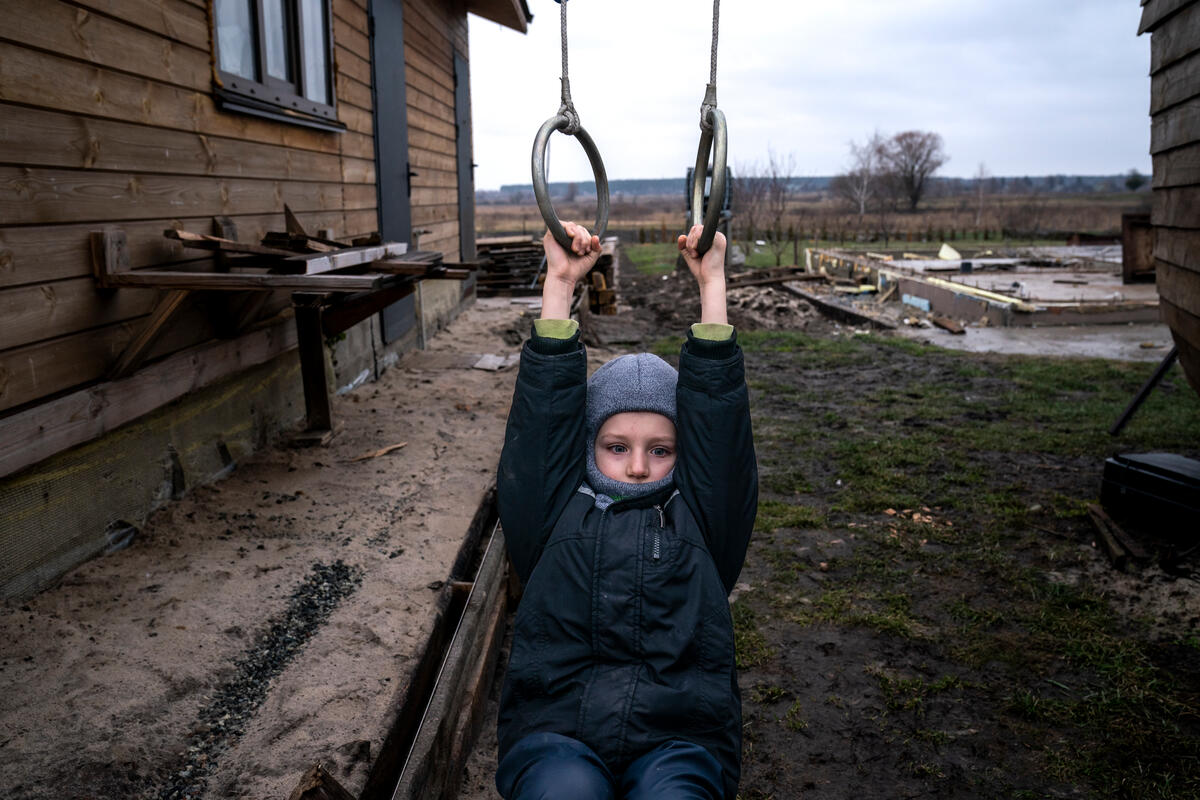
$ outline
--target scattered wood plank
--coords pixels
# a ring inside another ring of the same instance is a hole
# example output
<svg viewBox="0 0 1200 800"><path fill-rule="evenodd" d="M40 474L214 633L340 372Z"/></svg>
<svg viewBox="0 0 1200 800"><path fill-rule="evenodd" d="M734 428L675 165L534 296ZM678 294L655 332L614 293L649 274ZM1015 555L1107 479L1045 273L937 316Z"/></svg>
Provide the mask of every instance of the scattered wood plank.
<svg viewBox="0 0 1200 800"><path fill-rule="evenodd" d="M400 442L372 451L370 451L349 460L351 463L374 459L388 454L406 446L408 442Z"/></svg>
<svg viewBox="0 0 1200 800"><path fill-rule="evenodd" d="M1147 563L1150 559L1150 555L1140 543L1126 533L1114 519L1097 503L1088 503L1086 507L1089 515L1097 529L1103 528L1109 538L1133 561L1139 563Z"/></svg>
<svg viewBox="0 0 1200 800"><path fill-rule="evenodd" d="M897 325L889 320L867 315L843 305L831 302L811 293L794 286L789 283L780 284L780 288L808 302L827 316L836 320L854 325L865 325L882 330L893 330Z"/></svg>
<svg viewBox="0 0 1200 800"><path fill-rule="evenodd" d="M1097 542L1105 553L1113 567L1121 571L1125 571L1130 562L1130 553L1123 545L1120 538L1114 534L1115 524L1099 505L1094 503L1090 503L1085 506L1098 535Z"/></svg>
<svg viewBox="0 0 1200 800"><path fill-rule="evenodd" d="M355 267L364 267L374 261L382 260L390 256L403 256L407 250L407 243L393 243L374 246L344 248L336 251L302 255L287 252L287 260L289 264L302 266L305 275L313 275Z"/></svg>
<svg viewBox="0 0 1200 800"><path fill-rule="evenodd" d="M930 321L937 327L956 335L965 335L966 331L964 327L956 321L946 317L938 316L931 316Z"/></svg>
<svg viewBox="0 0 1200 800"><path fill-rule="evenodd" d="M239 253L290 258L296 255L295 251L249 243L238 242L212 235L194 233L184 230L170 228L164 230L163 234L166 238L179 241L186 247L229 253Z"/></svg>

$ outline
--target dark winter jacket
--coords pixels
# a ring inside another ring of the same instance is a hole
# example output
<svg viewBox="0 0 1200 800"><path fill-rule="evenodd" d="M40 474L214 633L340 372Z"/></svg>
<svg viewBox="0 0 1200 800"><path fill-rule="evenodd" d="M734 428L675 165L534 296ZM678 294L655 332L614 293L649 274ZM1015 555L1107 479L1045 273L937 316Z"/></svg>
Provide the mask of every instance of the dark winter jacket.
<svg viewBox="0 0 1200 800"><path fill-rule="evenodd" d="M578 339L558 340L534 336L524 347L498 475L500 517L512 562L525 587L518 612L499 718L500 758L525 735L551 731L583 741L619 776L634 759L672 738L695 742L707 748L724 769L727 799L734 800L740 770L741 718L731 617L727 600L743 564L757 508L757 474L742 356L735 340L710 342L689 337L682 349L677 392L677 455L674 485L647 496L619 501L601 512L584 482L586 358Z"/></svg>

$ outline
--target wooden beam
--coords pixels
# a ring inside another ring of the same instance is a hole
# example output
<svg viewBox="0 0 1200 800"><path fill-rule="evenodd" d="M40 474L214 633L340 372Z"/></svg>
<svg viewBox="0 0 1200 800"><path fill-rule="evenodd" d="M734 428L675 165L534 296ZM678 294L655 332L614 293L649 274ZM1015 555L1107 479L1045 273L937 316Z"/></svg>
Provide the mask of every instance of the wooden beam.
<svg viewBox="0 0 1200 800"><path fill-rule="evenodd" d="M137 335L129 343L109 372L108 379L113 380L125 377L137 369L145 358L150 348L164 328L180 308L191 292L185 289L178 289L167 292Z"/></svg>
<svg viewBox="0 0 1200 800"><path fill-rule="evenodd" d="M389 256L402 256L407 250L407 243L389 243L381 245L347 248L335 252L298 255L291 254L288 261L302 268L306 275L312 275L359 266L364 266Z"/></svg>
<svg viewBox="0 0 1200 800"><path fill-rule="evenodd" d="M444 265L436 265L404 262L389 260L372 261L369 268L373 271L395 275L401 275L432 278L466 280L471 274L471 269L461 269L449 268Z"/></svg>
<svg viewBox="0 0 1200 800"><path fill-rule="evenodd" d="M403 280L402 276L393 276L377 274L351 275L336 274L300 275L245 273L226 273L143 270L107 276L109 285L115 287L170 288L199 290L242 291L254 289L283 289L306 292L321 293L362 291L385 288L397 285Z"/></svg>
<svg viewBox="0 0 1200 800"><path fill-rule="evenodd" d="M268 326L235 340L212 342L182 351L121 380L101 383L34 406L26 410L0 419L0 477L7 476L72 447L85 443L140 417L180 397L296 348L296 330L288 314L281 322Z"/></svg>

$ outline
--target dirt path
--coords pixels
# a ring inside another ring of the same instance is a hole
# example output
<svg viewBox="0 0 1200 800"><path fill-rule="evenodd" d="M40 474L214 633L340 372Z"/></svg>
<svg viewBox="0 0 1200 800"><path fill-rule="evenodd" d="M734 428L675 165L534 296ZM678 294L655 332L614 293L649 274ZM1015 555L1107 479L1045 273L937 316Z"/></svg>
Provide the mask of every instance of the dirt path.
<svg viewBox="0 0 1200 800"><path fill-rule="evenodd" d="M435 599L485 488L492 479L516 369L490 373L470 368L480 353L511 354L526 325L516 305L485 301L468 311L424 351L409 354L379 380L335 401L335 413L344 428L326 449L267 448L216 485L198 488L156 513L128 548L78 567L50 590L0 610L0 679L10 689L0 694L0 781L6 798L225 797L285 798L311 764L322 760L351 791L359 792L385 733L383 726L430 628ZM403 441L405 446L378 458L353 459Z"/></svg>

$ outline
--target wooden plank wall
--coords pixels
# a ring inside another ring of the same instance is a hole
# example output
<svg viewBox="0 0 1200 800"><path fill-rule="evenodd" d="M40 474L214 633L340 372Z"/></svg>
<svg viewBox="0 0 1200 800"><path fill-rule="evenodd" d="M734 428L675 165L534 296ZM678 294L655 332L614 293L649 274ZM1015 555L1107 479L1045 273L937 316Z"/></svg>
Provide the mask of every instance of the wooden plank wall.
<svg viewBox="0 0 1200 800"><path fill-rule="evenodd" d="M1142 32L1151 31L1151 145L1154 198L1151 221L1155 228L1155 257L1157 281L1164 319L1171 327L1188 381L1200 393L1200 0L1143 0Z"/></svg>
<svg viewBox="0 0 1200 800"><path fill-rule="evenodd" d="M442 251L447 261L459 260L459 236L456 146L454 54L468 55L468 32L465 0L404 0L404 34L410 165L417 174L412 180L412 227L431 231L419 237L420 249Z"/></svg>
<svg viewBox="0 0 1200 800"><path fill-rule="evenodd" d="M233 217L242 240L253 240L269 229L282 229L282 206L286 201L309 229L332 228L339 238L377 230L367 11L367 0L332 0L338 110L346 132L325 132L218 110L213 100L206 0L5 0L5 21L0 42L0 414L101 378L156 302L156 291L135 289L98 291L91 277L87 232L114 223L126 230L134 268L191 261L196 257L160 235L167 226L208 233L213 214ZM211 338L211 320L225 299L200 298L154 350L158 357ZM423 221L451 224L435 194L422 186ZM440 66L428 76L414 68L414 80L433 95L448 79ZM439 111L419 109L433 121L414 129L418 136L446 137ZM435 48L421 45L429 34L414 38L413 50L432 60ZM420 7L412 17L428 20L437 13ZM427 30L433 23L417 21L416 30ZM465 48L465 15L460 24Z"/></svg>

